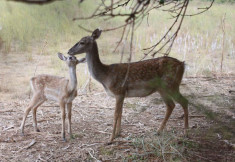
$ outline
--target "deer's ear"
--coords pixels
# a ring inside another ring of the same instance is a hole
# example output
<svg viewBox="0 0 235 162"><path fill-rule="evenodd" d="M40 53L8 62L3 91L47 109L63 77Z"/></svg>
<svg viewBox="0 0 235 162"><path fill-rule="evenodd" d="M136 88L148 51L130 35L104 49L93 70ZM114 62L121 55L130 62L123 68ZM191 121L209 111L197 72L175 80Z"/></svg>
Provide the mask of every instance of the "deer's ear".
<svg viewBox="0 0 235 162"><path fill-rule="evenodd" d="M99 29L95 29L97 30L94 30L91 36L91 38L92 36L94 40L99 38L102 32L103 31Z"/></svg>
<svg viewBox="0 0 235 162"><path fill-rule="evenodd" d="M79 63L85 63L86 62L86 58L81 58L83 59L79 59L78 62Z"/></svg>
<svg viewBox="0 0 235 162"><path fill-rule="evenodd" d="M61 60L66 61L67 59L68 58L61 53L58 53L58 56Z"/></svg>

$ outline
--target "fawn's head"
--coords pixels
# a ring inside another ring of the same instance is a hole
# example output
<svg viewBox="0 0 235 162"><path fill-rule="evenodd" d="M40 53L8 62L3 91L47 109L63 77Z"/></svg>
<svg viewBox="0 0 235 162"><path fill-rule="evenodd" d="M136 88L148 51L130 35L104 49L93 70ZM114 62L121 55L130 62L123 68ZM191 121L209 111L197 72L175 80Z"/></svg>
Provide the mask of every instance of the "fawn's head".
<svg viewBox="0 0 235 162"><path fill-rule="evenodd" d="M77 64L85 62L85 58L79 59L79 60L74 56L69 56L67 57L62 54L63 53L58 53L58 57L62 60L66 62L66 64L70 67L78 65Z"/></svg>
<svg viewBox="0 0 235 162"><path fill-rule="evenodd" d="M101 34L102 30L97 29L95 30L94 30L91 36L88 36L84 37L78 42L70 49L69 48L68 54L70 55L74 55L78 54L85 53L91 49L95 40L99 38Z"/></svg>

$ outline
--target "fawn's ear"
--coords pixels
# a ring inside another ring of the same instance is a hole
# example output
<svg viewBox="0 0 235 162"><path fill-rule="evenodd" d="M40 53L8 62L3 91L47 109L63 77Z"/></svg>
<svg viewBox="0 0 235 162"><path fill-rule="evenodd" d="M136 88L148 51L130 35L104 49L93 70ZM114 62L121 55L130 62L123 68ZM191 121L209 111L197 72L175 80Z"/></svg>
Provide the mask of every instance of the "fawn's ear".
<svg viewBox="0 0 235 162"><path fill-rule="evenodd" d="M100 36L102 32L103 31L99 29L95 29L97 30L94 30L91 36L91 38L92 36L94 40L98 39Z"/></svg>
<svg viewBox="0 0 235 162"><path fill-rule="evenodd" d="M79 63L85 63L86 62L86 58L81 58L83 59L79 59L78 62Z"/></svg>
<svg viewBox="0 0 235 162"><path fill-rule="evenodd" d="M58 56L61 60L66 61L67 59L68 58L61 53L58 53Z"/></svg>

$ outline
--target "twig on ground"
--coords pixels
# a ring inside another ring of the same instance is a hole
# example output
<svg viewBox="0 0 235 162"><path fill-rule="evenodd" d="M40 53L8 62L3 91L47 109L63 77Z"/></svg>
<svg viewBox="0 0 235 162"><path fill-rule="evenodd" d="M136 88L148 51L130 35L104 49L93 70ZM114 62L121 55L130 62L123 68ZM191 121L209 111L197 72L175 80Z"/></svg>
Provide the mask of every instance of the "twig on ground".
<svg viewBox="0 0 235 162"><path fill-rule="evenodd" d="M16 112L12 109L8 110L0 110L0 113L9 112Z"/></svg>
<svg viewBox="0 0 235 162"><path fill-rule="evenodd" d="M95 142L97 143L87 144L82 144L79 148L85 147L83 146L90 147L96 145L103 144L105 142Z"/></svg>
<svg viewBox="0 0 235 162"><path fill-rule="evenodd" d="M107 132L101 131L95 131L98 133L108 134L110 135L112 134Z"/></svg>
<svg viewBox="0 0 235 162"><path fill-rule="evenodd" d="M90 147L90 150L92 150L93 153L92 155L91 151L87 150L89 151L88 152L92 159L96 160L98 162L102 162L99 160L93 155L94 153L94 150L92 149Z"/></svg>
<svg viewBox="0 0 235 162"><path fill-rule="evenodd" d="M40 106L43 107L61 107L58 105L43 105L45 106Z"/></svg>
<svg viewBox="0 0 235 162"><path fill-rule="evenodd" d="M39 153L38 159L41 161L46 161L48 160L44 160ZM37 161L37 160L36 159L36 161Z"/></svg>
<svg viewBox="0 0 235 162"><path fill-rule="evenodd" d="M36 143L35 139L33 139L30 144L20 149L18 152L20 152L25 149L29 149L31 147Z"/></svg>
<svg viewBox="0 0 235 162"><path fill-rule="evenodd" d="M193 117L197 118L198 116L198 118L203 117L205 117L205 115L188 115L188 117ZM175 119L183 119L184 118L184 114L183 114L179 117Z"/></svg>
<svg viewBox="0 0 235 162"><path fill-rule="evenodd" d="M200 158L210 162L214 162L205 157L203 157L199 155L198 156L195 152L192 154Z"/></svg>
<svg viewBox="0 0 235 162"><path fill-rule="evenodd" d="M3 129L3 131L10 130L8 129L14 128L14 125L13 125L11 126L10 126L6 128Z"/></svg>
<svg viewBox="0 0 235 162"><path fill-rule="evenodd" d="M227 140L221 140L224 142L228 145L234 149L235 149L235 144L231 143Z"/></svg>
<svg viewBox="0 0 235 162"><path fill-rule="evenodd" d="M71 146L69 145L66 147L62 148L62 150L65 150L69 148Z"/></svg>

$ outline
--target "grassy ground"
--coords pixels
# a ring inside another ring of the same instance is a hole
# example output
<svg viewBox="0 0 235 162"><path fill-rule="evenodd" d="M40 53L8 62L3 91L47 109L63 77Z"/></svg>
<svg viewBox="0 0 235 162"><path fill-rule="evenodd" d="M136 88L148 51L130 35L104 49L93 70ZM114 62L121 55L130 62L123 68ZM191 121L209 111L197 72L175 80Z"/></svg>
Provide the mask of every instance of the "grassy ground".
<svg viewBox="0 0 235 162"><path fill-rule="evenodd" d="M71 140L66 144L60 141L60 113L53 102L50 106L39 111L39 122L43 132L35 134L31 127L31 115L27 121L27 137L20 137L17 131L22 118L23 110L28 104L30 91L29 80L32 76L44 73L63 76L68 76L67 68L57 57L56 52L65 52L82 37L90 34L78 28L78 24L85 26L93 30L98 27L103 28L109 28L121 23L121 19L110 22L102 20L80 21L73 22L72 18L78 16L84 16L92 11L93 1L87 1L80 6L77 5L77 0L58 2L41 6L30 6L19 3L0 1L0 69L0 99L1 150L0 155L3 161L28 160L53 160L57 159L66 160L95 160L128 161L139 160L146 161L150 160L167 161L207 161L234 161L234 123L235 103L234 90L235 84L234 80L235 58L235 5L231 4L216 4L205 14L193 17L187 17L170 55L186 62L186 70L181 88L183 93L190 101L190 137L185 139L182 135L182 109L177 106L168 124L168 131L162 136L156 136L155 131L161 122L165 112L165 106L157 94L146 98L129 99L125 101L123 123L123 133L116 144L109 146L105 145L109 137L112 127L114 100L107 97L104 93L102 86L92 79L91 86L92 93L85 93L89 90L85 86L89 79L89 74L85 64L81 64L77 67L79 96L75 99L73 125L75 140ZM136 30L134 42L134 61L138 60L143 57L142 48L150 46L161 37L172 21L167 14L159 15L153 12L149 18L150 26L145 22ZM115 44L120 38L120 31L103 33L98 43L102 61L107 64L120 62L123 45L114 53ZM203 6L209 3L192 1L189 8L189 12L195 12L199 6ZM222 31L221 20L225 15L225 36ZM221 55L224 51L223 72L220 72ZM32 139L36 139L36 144L28 149L25 149ZM128 46L125 47L125 62L128 57ZM223 47L222 39L226 40Z"/></svg>
<svg viewBox="0 0 235 162"><path fill-rule="evenodd" d="M86 1L79 6L76 0L66 2L58 2L42 6L30 6L25 4L1 1L0 4L0 24L1 28L0 33L0 37L3 43L1 53L6 55L10 55L14 53L24 52L30 62L33 55L42 53L42 48L47 44L42 54L54 56L57 51L65 52L84 35L85 37L88 33L80 29L77 25L82 25L92 30L98 27L103 28L111 28L116 25L121 24L123 20L119 19L110 22L98 19L72 22L72 18L79 16L85 16L89 15L94 7L91 0ZM235 16L234 5L228 4L216 4L207 12L201 15L185 18L183 26L177 38L171 54L173 56L186 61L187 69L191 75L210 75L220 72L221 54L224 53L223 67L222 72L229 74L235 68L233 63L235 58L235 23L233 20ZM136 30L134 42L134 54L133 61L138 60L143 57L143 48L148 47L161 38L167 28L171 23L170 15L160 11L151 13L149 17L149 27L145 19L141 26ZM105 55L104 61L109 63L118 61L124 44L122 44L115 54L113 53L116 43L120 37L120 31L103 33L99 41L99 45L101 50L101 54ZM202 7L210 4L205 2L192 1L188 10L188 14L198 12L198 7ZM225 17L225 33L223 36L221 20ZM128 44L125 47L125 59L129 56ZM223 44L223 38L225 43Z"/></svg>
<svg viewBox="0 0 235 162"><path fill-rule="evenodd" d="M116 139L112 145L107 145L112 129L114 99L107 96L102 89L91 87L92 91L84 94L84 91L80 91L73 104L72 127L74 139L69 139L68 134L66 134L68 141L64 143L61 138L61 117L59 108L57 103L51 102L45 104L39 107L37 115L38 127L41 132L37 133L33 131L31 113L27 118L25 130L25 136L20 136L19 127L21 122L24 109L28 105L29 99L25 97L22 99L10 99L0 102L0 145L1 149L0 153L1 161L88 161L195 161L235 161L234 138L234 107L233 102L234 94L229 93L230 86L234 86L234 78L222 78L210 80L212 78L184 78L181 88L182 94L190 101L189 108L189 120L190 128L188 138L184 137L183 132L183 127L182 108L177 104L167 124L167 128L163 134L157 135L156 131L163 119L166 108L159 94L156 93L145 98L129 98L125 100L122 121L122 132L120 137ZM224 109L227 105L230 109ZM218 96L218 92L223 94ZM227 99L228 103L224 102Z"/></svg>

